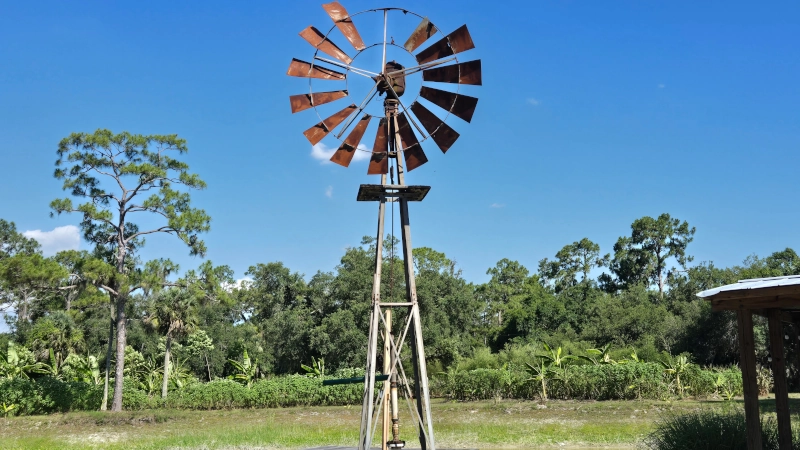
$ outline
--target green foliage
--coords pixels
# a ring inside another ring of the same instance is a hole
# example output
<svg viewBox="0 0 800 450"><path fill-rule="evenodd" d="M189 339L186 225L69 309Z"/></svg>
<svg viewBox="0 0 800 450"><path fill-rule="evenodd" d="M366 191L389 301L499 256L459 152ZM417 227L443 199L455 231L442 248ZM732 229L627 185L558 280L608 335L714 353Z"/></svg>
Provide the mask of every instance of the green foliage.
<svg viewBox="0 0 800 450"><path fill-rule="evenodd" d="M655 429L644 439L644 447L650 450L692 450L701 448L711 450L747 450L747 433L745 416L742 410L736 410L712 410L698 411L682 414L675 414L667 413L656 422ZM775 450L779 449L777 423L773 418L762 419L762 442L764 450ZM800 447L800 430L793 428L792 433L793 448Z"/></svg>
<svg viewBox="0 0 800 450"><path fill-rule="evenodd" d="M191 356L199 356L209 351L214 349L213 341L203 329L197 329L196 331L188 335L186 344L184 347L184 351Z"/></svg>
<svg viewBox="0 0 800 450"><path fill-rule="evenodd" d="M258 364L252 362L246 349L244 349L241 362L231 359L227 361L235 368L236 372L228 377L231 380L237 381L249 388L258 375Z"/></svg>
<svg viewBox="0 0 800 450"><path fill-rule="evenodd" d="M308 375L316 377L324 377L325 373L325 363L323 357L318 360L312 357L312 365L308 366L301 363L301 367Z"/></svg>
<svg viewBox="0 0 800 450"><path fill-rule="evenodd" d="M363 393L363 385L322 386L323 378L314 378L298 375L288 375L269 379L258 380L249 387L231 380L217 380L207 383L197 383L188 385L183 389L169 394L165 403L165 407L187 409L215 409L285 407L298 406L327 406L360 404Z"/></svg>
<svg viewBox="0 0 800 450"><path fill-rule="evenodd" d="M4 402L0 406L0 413L2 413L4 418L5 417L9 417L14 410L18 408L16 404L8 404Z"/></svg>
<svg viewBox="0 0 800 450"><path fill-rule="evenodd" d="M479 369L443 373L436 376L431 384L434 394L458 400L481 400L501 397L531 400L537 398L546 399L551 398L585 400L656 399L674 398L680 395L670 374L665 373L660 363L628 362L621 364L588 364L568 366L568 377L549 365L546 359L541 358L526 365L527 372L520 368L492 369ZM685 390L696 396L716 396L718 392L714 382L720 375L732 391L741 393L741 375L737 367L722 370L702 369L692 364L686 369L682 383Z"/></svg>
<svg viewBox="0 0 800 450"><path fill-rule="evenodd" d="M774 385L774 382L771 369L768 367L757 365L756 370L756 382L759 394L760 395L766 395L771 392Z"/></svg>
<svg viewBox="0 0 800 450"><path fill-rule="evenodd" d="M94 133L73 133L60 141L54 177L63 181L62 188L83 203L73 204L72 198L54 199L50 205L53 214L78 213L82 216L81 226L85 239L95 245L95 253L108 264L113 264L113 271L106 265L95 283L109 293L116 303L117 345L113 410L120 411L122 407L124 360L124 347L127 342L127 325L126 316L129 296L140 287L147 288L150 276L159 272L136 270L136 251L144 242L144 236L155 233L166 233L179 237L189 248L191 254L203 256L206 251L205 243L197 238L198 234L209 231L210 218L203 210L191 207L190 194L179 188L202 189L207 185L196 175L189 172L187 164L172 157L173 153L183 154L188 151L185 140L173 135L136 135L126 132L115 134L108 130L99 129ZM131 220L140 214L161 219L165 222L150 229L142 229Z"/></svg>
<svg viewBox="0 0 800 450"><path fill-rule="evenodd" d="M685 253L688 244L692 242L695 231L694 227L689 227L688 223L664 213L656 219L646 216L636 220L631 224L631 235L620 237L614 247L614 257L609 262L609 268L616 278L612 280L607 274L601 281L609 291L614 291L638 284L645 283L657 286L659 293L663 298L667 273L667 261L672 257L683 269L693 258Z"/></svg>
<svg viewBox="0 0 800 450"><path fill-rule="evenodd" d="M34 239L25 237L22 233L17 232L15 223L0 218L0 260L19 254L26 254L31 255L39 252L41 245Z"/></svg>
<svg viewBox="0 0 800 450"><path fill-rule="evenodd" d="M90 384L98 385L102 383L102 378L97 357L93 355L88 355L85 357L72 353L65 358L62 368L62 375L64 380L69 381L78 381Z"/></svg>
<svg viewBox="0 0 800 450"><path fill-rule="evenodd" d="M4 304L12 305L16 320L15 327L24 327L29 324L31 320L36 318L37 309L41 310L43 302L47 302L48 297L53 296L61 280L67 277L67 271L52 258L45 258L37 253L30 254L21 252L11 256L0 259L0 307Z"/></svg>
<svg viewBox="0 0 800 450"><path fill-rule="evenodd" d="M680 396L683 397L684 391L681 381L681 376L685 374L689 369L690 366L689 361L686 355L680 355L676 357L672 357L671 355L665 355L665 358L660 362L669 378L674 379Z"/></svg>
<svg viewBox="0 0 800 450"><path fill-rule="evenodd" d="M48 377L44 377L33 380L19 378L11 380L0 380L0 403L18 405L11 414L26 415L85 410L91 410L99 408L102 391L102 387L81 382L66 382Z"/></svg>
<svg viewBox="0 0 800 450"><path fill-rule="evenodd" d="M114 381L130 383L123 391L125 403L137 408L155 407L169 401L158 399L159 384L173 403L190 391L200 398L208 393L198 381L227 380L210 386L213 396L198 403L214 408L230 405L283 404L274 392L291 385L324 403L340 394L315 390L303 381L284 380L284 375L301 372L323 379L328 372L364 364L376 242L372 237L347 250L332 272L318 272L308 278L278 262L252 265L247 272L250 280L235 284L230 268L206 262L180 276L177 265L162 257L143 264L135 256L147 231L128 221L126 225L127 253L123 266L116 265L119 247L111 224L98 220L84 228L104 239L92 252L64 252L51 259L43 257L5 222L0 223L0 245L0 266L12 267L11 261L55 268L60 275L44 279L25 303L27 320L14 323L12 334L0 336L0 378L35 378L43 376L94 385L100 381L106 353L110 317L125 327L124 371ZM741 380L735 369L703 369L699 366L730 366L738 361L735 315L712 312L708 302L695 298L696 292L743 278L791 274L800 270L800 258L789 248L762 258L751 256L740 266L721 268L705 262L678 272L662 268L663 295L653 287L659 259L679 265L690 262L684 248L692 232L673 220L664 227L643 218L633 223L630 241L612 261L602 257L598 246L586 238L563 247L552 260L544 260L534 276L519 262L503 259L487 272L491 280L478 286L465 282L454 260L432 248L415 248L413 260L428 364L438 394L460 399L491 398L664 398L709 397L729 399L741 394ZM384 242L382 299L403 300L406 291L397 239L390 236ZM0 302L17 301L11 290L25 288L16 271L0 281ZM755 318L756 359L767 362L766 321ZM88 178L76 181L86 202L93 193L115 190L96 174L98 186L91 187ZM611 262L614 289L603 290L591 273ZM658 247L658 234L674 226L677 240L670 251ZM792 338L785 344L792 373L800 345ZM638 271L624 281L616 271L623 263ZM114 223L114 200L108 197L108 205L98 200L96 213L109 209ZM762 392L770 389L771 372L765 368L760 376ZM124 302L108 305L109 293L124 293ZM139 183L138 174L122 174L127 182ZM9 341L24 343L11 352L5 351ZM405 318L402 312L394 318L397 329ZM262 392L263 400L254 399L254 389Z"/></svg>
<svg viewBox="0 0 800 450"><path fill-rule="evenodd" d="M557 293L567 288L575 286L579 283L590 283L589 272L594 268L606 265L609 256L601 257L599 245L586 238L563 247L556 253L555 260L551 261L546 258L539 261L539 274L543 282L552 284ZM577 280L580 273L581 279Z"/></svg>
<svg viewBox="0 0 800 450"><path fill-rule="evenodd" d="M51 366L55 370L59 369L69 354L74 353L81 353L85 351L83 333L72 317L63 311L54 311L36 321L27 333L28 344L32 351L43 359L48 355L52 354Z"/></svg>
<svg viewBox="0 0 800 450"><path fill-rule="evenodd" d="M7 350L5 354L0 353L0 377L11 380L16 379L29 379L32 374L39 374L46 373L42 364L37 362L32 352L23 347L16 345L13 341L9 341L7 345Z"/></svg>

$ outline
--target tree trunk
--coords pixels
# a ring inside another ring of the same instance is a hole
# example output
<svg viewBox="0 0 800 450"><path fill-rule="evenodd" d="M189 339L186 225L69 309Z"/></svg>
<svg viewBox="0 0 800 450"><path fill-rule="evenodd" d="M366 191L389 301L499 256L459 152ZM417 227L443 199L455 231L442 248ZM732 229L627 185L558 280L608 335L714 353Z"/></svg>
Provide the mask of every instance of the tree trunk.
<svg viewBox="0 0 800 450"><path fill-rule="evenodd" d="M107 409L108 394L109 388L109 383L110 361L111 361L114 325L114 318L110 307L110 315L109 324L109 333L107 347L105 369L105 374L103 396L101 407L101 411L106 411Z"/></svg>
<svg viewBox="0 0 800 450"><path fill-rule="evenodd" d="M211 371L209 362L206 351L205 353L204 351L204 355L207 367L208 373L208 380L209 382L213 380L212 379Z"/></svg>
<svg viewBox="0 0 800 450"><path fill-rule="evenodd" d="M17 317L18 321L18 330L21 324L27 322L28 310L28 306L27 293L22 294L23 299L20 304L19 312Z"/></svg>
<svg viewBox="0 0 800 450"><path fill-rule="evenodd" d="M122 411L122 396L124 369L124 356L126 340L126 319L125 306L126 300L123 295L119 295L116 300L117 315L116 320L117 333L116 350L115 378L112 411L117 412Z"/></svg>
<svg viewBox="0 0 800 450"><path fill-rule="evenodd" d="M168 385L170 366L171 337L168 333L166 339L165 351L164 362L163 379L162 386L162 398L166 398L168 391Z"/></svg>

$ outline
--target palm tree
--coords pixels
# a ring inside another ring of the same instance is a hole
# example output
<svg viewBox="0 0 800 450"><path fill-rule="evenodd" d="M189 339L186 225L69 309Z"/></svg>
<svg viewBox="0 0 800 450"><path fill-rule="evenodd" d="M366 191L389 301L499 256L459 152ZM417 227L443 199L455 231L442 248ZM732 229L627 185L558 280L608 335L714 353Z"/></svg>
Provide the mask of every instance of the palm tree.
<svg viewBox="0 0 800 450"><path fill-rule="evenodd" d="M165 336L165 350L162 389L162 399L167 397L170 368L171 347L173 340L181 337L194 329L198 321L196 313L196 300L194 295L186 289L180 288L171 288L157 293L148 305L148 313L144 320L149 326Z"/></svg>

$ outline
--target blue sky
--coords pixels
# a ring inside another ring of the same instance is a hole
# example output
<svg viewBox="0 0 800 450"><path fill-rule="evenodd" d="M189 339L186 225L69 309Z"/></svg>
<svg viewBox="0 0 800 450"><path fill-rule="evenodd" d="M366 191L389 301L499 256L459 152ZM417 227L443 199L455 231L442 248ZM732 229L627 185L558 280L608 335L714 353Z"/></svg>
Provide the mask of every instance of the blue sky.
<svg viewBox="0 0 800 450"><path fill-rule="evenodd" d="M486 270L502 258L517 259L534 272L540 258L551 257L564 245L588 236L606 253L636 218L668 212L698 228L688 253L723 266L737 264L753 252L762 256L789 246L800 250L797 171L800 160L800 4L774 1L763 7L751 2L593 2L583 1L458 3L409 0L395 4L427 16L447 34L466 22L477 46L462 59L482 58L484 86L467 91L480 99L472 124L453 123L462 136L446 156L427 145L430 162L408 175L407 183L433 186L425 201L411 206L413 245L434 247L457 261L468 281L485 282ZM308 276L319 270L332 270L346 248L375 233L376 205L354 201L359 184L378 182L358 160L348 169L316 159L301 132L318 120L311 110L291 115L287 96L307 91L307 82L284 75L292 57L311 59L313 50L297 33L310 24L326 31L333 24L317 2L4 2L0 22L0 217L16 222L19 231L48 230L78 224L78 216L49 217L48 202L65 194L52 176L58 141L70 133L101 128L147 134L176 134L187 139L190 151L184 160L209 183L207 190L193 194L194 204L212 215L212 231L205 237L213 263L230 265L241 278L249 265L277 260ZM187 270L198 264L175 238L150 238L143 257L170 257ZM369 44L379 38L374 21L356 22ZM343 1L350 12L385 6L377 1ZM333 39L352 54L345 39ZM372 132L362 141L371 147Z"/></svg>

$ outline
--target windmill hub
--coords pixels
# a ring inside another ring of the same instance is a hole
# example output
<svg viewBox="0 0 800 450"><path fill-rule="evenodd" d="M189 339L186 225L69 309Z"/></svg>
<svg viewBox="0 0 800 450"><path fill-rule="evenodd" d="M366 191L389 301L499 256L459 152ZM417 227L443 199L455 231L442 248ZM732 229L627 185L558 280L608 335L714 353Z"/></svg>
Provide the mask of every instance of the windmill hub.
<svg viewBox="0 0 800 450"><path fill-rule="evenodd" d="M394 98L401 97L405 91L405 73L403 70L405 67L395 61L390 61L385 64L383 73L377 78L378 84L377 89L380 95L387 94L387 98Z"/></svg>

